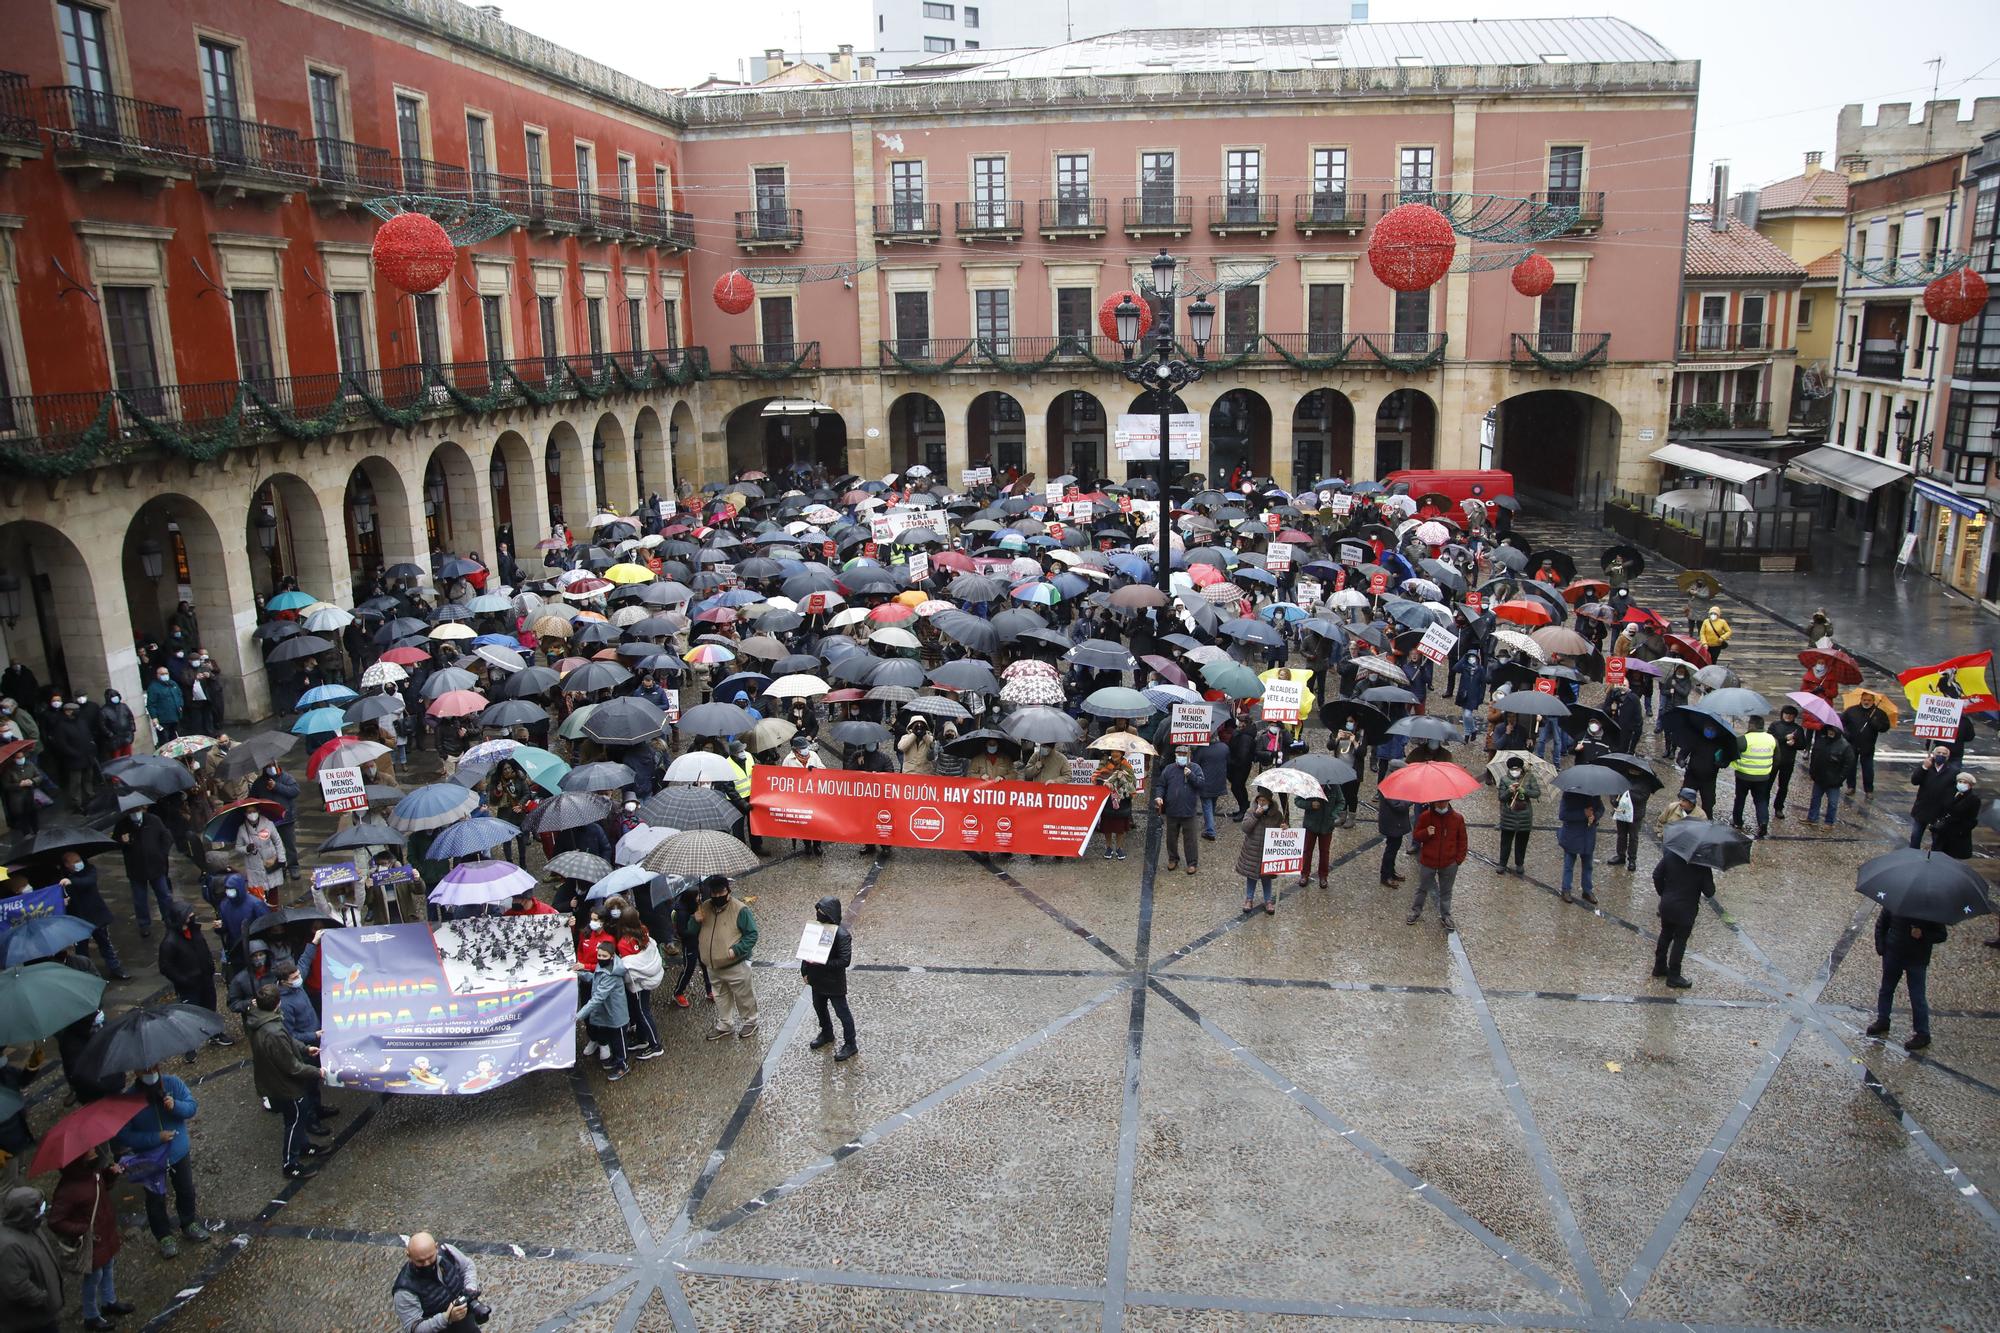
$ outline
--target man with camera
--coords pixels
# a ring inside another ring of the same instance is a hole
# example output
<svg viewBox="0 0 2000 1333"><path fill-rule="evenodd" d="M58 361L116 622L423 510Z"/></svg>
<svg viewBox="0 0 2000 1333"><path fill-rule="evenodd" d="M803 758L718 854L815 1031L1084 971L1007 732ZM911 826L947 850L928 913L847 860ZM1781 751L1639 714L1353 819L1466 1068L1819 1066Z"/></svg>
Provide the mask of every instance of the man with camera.
<svg viewBox="0 0 2000 1333"><path fill-rule="evenodd" d="M405 1333L439 1333L462 1326L469 1319L472 1326L484 1325L492 1315L491 1307L479 1299L478 1274L472 1259L456 1247L440 1243L426 1231L411 1235L407 1248L407 1260L392 1287L396 1324Z"/></svg>

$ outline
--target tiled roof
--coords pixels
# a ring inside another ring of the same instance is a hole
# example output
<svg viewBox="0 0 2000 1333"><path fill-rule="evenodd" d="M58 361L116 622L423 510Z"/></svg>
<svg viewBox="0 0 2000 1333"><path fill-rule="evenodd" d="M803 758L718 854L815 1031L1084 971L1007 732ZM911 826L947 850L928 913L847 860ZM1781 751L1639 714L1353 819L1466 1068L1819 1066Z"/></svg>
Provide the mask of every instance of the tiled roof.
<svg viewBox="0 0 2000 1333"><path fill-rule="evenodd" d="M1828 210L1845 214L1848 206L1848 178L1841 173L1820 168L1766 186L1759 193L1759 213L1799 208Z"/></svg>
<svg viewBox="0 0 2000 1333"><path fill-rule="evenodd" d="M1843 252L1835 250L1812 261L1805 266L1805 272L1809 281L1829 281L1836 280L1840 277L1843 264Z"/></svg>
<svg viewBox="0 0 2000 1333"><path fill-rule="evenodd" d="M1718 232L1711 228L1705 208L1698 215L1690 217L1687 226L1687 246L1684 268L1685 276L1703 278L1739 277L1804 278L1805 270L1769 239L1734 218L1726 219L1726 230Z"/></svg>

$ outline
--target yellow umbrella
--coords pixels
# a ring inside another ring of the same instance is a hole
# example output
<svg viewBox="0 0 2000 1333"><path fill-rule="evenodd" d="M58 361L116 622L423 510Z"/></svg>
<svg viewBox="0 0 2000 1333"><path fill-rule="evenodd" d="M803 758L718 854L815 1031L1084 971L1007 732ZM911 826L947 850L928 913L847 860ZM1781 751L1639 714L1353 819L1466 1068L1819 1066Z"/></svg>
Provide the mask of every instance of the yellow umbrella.
<svg viewBox="0 0 2000 1333"><path fill-rule="evenodd" d="M1849 708L1861 703L1868 703L1882 710L1888 717L1892 727L1900 723L1900 713L1897 704L1888 697L1875 691L1863 688L1857 688L1845 692L1841 697L1842 708Z"/></svg>
<svg viewBox="0 0 2000 1333"><path fill-rule="evenodd" d="M571 622L560 616L548 615L539 618L532 623L529 628L536 636L566 638L572 634Z"/></svg>
<svg viewBox="0 0 2000 1333"><path fill-rule="evenodd" d="M928 594L920 590L909 590L898 595L895 601L914 607L920 606L926 601L930 599Z"/></svg>
<svg viewBox="0 0 2000 1333"><path fill-rule="evenodd" d="M632 563L618 563L604 571L603 577L612 583L624 585L639 584L653 581L655 576L651 570L644 566Z"/></svg>

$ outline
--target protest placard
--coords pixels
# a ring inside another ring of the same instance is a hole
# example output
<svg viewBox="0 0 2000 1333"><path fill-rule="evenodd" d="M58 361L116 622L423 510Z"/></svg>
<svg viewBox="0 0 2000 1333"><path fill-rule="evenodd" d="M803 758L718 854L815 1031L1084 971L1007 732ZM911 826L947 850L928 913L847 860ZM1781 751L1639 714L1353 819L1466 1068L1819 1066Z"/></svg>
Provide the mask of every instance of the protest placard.
<svg viewBox="0 0 2000 1333"><path fill-rule="evenodd" d="M1275 678L1264 682L1264 693L1261 701L1263 718L1268 722L1298 722L1302 720L1304 682L1300 680L1280 680Z"/></svg>
<svg viewBox="0 0 2000 1333"><path fill-rule="evenodd" d="M1212 735L1210 706L1203 703L1174 703L1171 707L1169 727L1169 743L1176 745L1201 745L1207 743Z"/></svg>
<svg viewBox="0 0 2000 1333"><path fill-rule="evenodd" d="M1956 738L1965 705L1965 699L1926 694L1920 697L1914 720L1914 733L1918 738L1950 741Z"/></svg>
<svg viewBox="0 0 2000 1333"><path fill-rule="evenodd" d="M1303 828L1278 827L1266 829L1262 846L1260 872L1266 876L1296 874L1302 869L1306 834Z"/></svg>
<svg viewBox="0 0 2000 1333"><path fill-rule="evenodd" d="M1457 641L1457 635L1442 625L1434 624L1428 626L1417 646L1419 653L1437 665L1444 665Z"/></svg>
<svg viewBox="0 0 2000 1333"><path fill-rule="evenodd" d="M1274 575L1286 572L1290 569L1293 559L1293 546L1288 543L1274 541L1268 544L1266 555L1266 570Z"/></svg>
<svg viewBox="0 0 2000 1333"><path fill-rule="evenodd" d="M360 768L356 767L321 768L318 774L326 812L340 813L367 808L368 803L365 791L365 785Z"/></svg>

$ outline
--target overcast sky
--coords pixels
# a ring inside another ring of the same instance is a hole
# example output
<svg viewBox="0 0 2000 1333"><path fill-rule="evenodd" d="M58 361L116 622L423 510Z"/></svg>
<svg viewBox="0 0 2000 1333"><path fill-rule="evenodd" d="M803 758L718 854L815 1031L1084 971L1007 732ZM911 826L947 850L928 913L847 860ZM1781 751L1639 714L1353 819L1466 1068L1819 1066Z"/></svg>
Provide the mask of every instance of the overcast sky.
<svg viewBox="0 0 2000 1333"><path fill-rule="evenodd" d="M1968 114L1973 96L2000 96L2000 3L1991 0L1645 0L1371 0L1371 17L1377 21L1613 14L1644 29L1678 55L1703 62L1694 178L1699 191L1709 161L1729 158L1734 188L1749 188L1796 173L1807 149L1832 150L1837 110L1848 102L1924 101L1931 93L1934 57L1942 57L1940 97L1960 97ZM506 19L635 76L666 86L684 86L712 74L734 78L740 61L774 45L820 53L844 42L866 51L873 25L870 0L729 0L725 3L636 4L633 0L501 0ZM1218 22L1240 23L1253 7L1216 2ZM1345 13L1346 0L1326 0L1329 13Z"/></svg>

